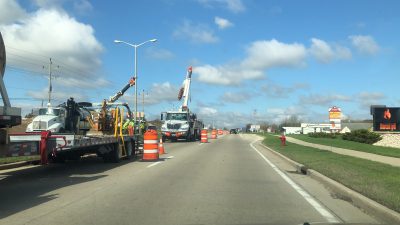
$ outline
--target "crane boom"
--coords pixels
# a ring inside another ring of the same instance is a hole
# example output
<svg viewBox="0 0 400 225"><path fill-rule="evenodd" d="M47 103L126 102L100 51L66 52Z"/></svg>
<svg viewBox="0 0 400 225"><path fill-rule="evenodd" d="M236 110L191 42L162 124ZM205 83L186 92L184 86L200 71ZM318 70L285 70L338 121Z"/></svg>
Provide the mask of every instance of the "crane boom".
<svg viewBox="0 0 400 225"><path fill-rule="evenodd" d="M113 96L110 97L108 101L110 103L112 103L116 101L122 96L123 96L126 91L132 86L135 85L135 78L132 77L126 85L119 91Z"/></svg>
<svg viewBox="0 0 400 225"><path fill-rule="evenodd" d="M183 102L181 108L182 111L187 111L188 107L188 103L190 92L191 79L192 71L192 67L190 66L187 71L186 79L184 80L182 89L181 89L180 93L182 93ZM183 92L182 90L183 88Z"/></svg>

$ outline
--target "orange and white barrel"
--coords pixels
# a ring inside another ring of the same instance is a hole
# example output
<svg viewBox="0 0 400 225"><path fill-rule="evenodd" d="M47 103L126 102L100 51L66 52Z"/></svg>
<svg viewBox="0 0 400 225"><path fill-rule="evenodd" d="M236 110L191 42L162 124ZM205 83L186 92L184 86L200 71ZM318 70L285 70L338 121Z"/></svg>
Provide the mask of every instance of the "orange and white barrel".
<svg viewBox="0 0 400 225"><path fill-rule="evenodd" d="M144 143L143 150L143 160L157 160L159 159L158 142L158 135L156 131L154 130L149 130L144 133L144 140L143 145Z"/></svg>
<svg viewBox="0 0 400 225"><path fill-rule="evenodd" d="M211 139L217 139L217 132L214 128L211 133Z"/></svg>
<svg viewBox="0 0 400 225"><path fill-rule="evenodd" d="M218 135L223 135L223 132L220 128L218 131Z"/></svg>
<svg viewBox="0 0 400 225"><path fill-rule="evenodd" d="M165 150L163 144L162 138L160 138L159 145L159 149L158 147L159 153L159 155L165 154Z"/></svg>
<svg viewBox="0 0 400 225"><path fill-rule="evenodd" d="M207 129L202 129L201 134L201 143L207 143L208 141L208 134Z"/></svg>

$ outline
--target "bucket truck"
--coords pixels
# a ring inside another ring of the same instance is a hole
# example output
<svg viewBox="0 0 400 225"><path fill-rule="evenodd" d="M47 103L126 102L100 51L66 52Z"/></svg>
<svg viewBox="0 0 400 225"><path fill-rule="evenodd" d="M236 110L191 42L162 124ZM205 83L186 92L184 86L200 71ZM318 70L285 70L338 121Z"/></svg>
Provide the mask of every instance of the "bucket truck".
<svg viewBox="0 0 400 225"><path fill-rule="evenodd" d="M178 100L183 100L181 106L178 110L174 111L170 111L164 112L161 115L162 124L161 128L162 136L163 140L170 139L168 140L175 141L178 139L185 139L186 141L190 141L199 140L200 138L201 129L203 128L203 123L197 119L197 115L191 112L188 107L188 103L190 95L190 87L191 83L192 67L189 67L187 71L186 77L178 94Z"/></svg>

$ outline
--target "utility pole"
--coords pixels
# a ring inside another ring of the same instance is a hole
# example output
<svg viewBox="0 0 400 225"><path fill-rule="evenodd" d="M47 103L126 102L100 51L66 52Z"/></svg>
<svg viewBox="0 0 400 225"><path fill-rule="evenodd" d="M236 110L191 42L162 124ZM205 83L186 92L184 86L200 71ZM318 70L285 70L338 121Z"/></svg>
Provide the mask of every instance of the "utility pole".
<svg viewBox="0 0 400 225"><path fill-rule="evenodd" d="M51 100L52 84L52 60L50 57L49 62L49 84L48 99L48 100L49 105Z"/></svg>
<svg viewBox="0 0 400 225"><path fill-rule="evenodd" d="M145 114L144 112L144 108L145 96L145 91L146 90L142 89L142 106L143 118ZM148 94L147 92L146 95Z"/></svg>
<svg viewBox="0 0 400 225"><path fill-rule="evenodd" d="M49 64L48 68L49 78L49 82L48 97L48 103L52 102L51 101L51 97L52 87L53 70L52 65L53 65L52 58L49 58ZM44 65L43 68L45 68ZM56 67L59 68L59 66Z"/></svg>

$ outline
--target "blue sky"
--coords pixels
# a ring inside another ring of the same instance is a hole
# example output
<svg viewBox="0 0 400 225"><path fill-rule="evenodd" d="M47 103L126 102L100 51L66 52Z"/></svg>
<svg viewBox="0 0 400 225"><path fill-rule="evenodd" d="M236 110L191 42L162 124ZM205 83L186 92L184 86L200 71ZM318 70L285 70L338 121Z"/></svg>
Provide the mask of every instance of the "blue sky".
<svg viewBox="0 0 400 225"><path fill-rule="evenodd" d="M370 104L400 105L400 98L398 94L399 72L400 1L290 1L228 0L93 1L83 0L0 0L0 26L6 45L8 59L5 80L13 105L23 107L24 112L41 105L41 100L47 100L47 80L46 75L49 58L52 58L55 78L53 89L53 104L64 102L70 95L80 101L98 102L121 89L133 74L133 48L122 44L115 44L113 40L118 39L135 44L154 38L159 40L155 43L148 43L138 48L138 88L145 91L145 110L150 119L158 118L160 112L179 106L177 95L188 66L193 65L192 100L188 106L207 122L228 127L242 126L250 122L278 122L292 115L297 115L305 122L323 122L328 120L328 108L335 105L341 107L345 118L356 119L370 119L369 108ZM133 104L133 87L122 100Z"/></svg>

